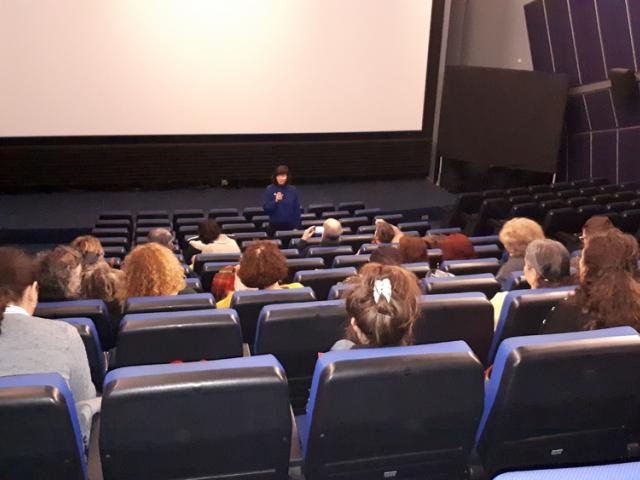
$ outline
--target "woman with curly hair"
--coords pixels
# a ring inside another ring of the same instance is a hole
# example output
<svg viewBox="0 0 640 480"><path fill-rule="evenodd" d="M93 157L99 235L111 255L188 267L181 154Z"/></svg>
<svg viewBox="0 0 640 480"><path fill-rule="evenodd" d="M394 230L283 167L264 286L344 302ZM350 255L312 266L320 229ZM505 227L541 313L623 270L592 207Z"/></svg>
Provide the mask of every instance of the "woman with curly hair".
<svg viewBox="0 0 640 480"><path fill-rule="evenodd" d="M78 299L80 295L83 261L82 254L75 249L67 246L59 246L50 251L44 252L38 255L38 269L37 278L40 288L40 293L39 297L41 301L58 301Z"/></svg>
<svg viewBox="0 0 640 480"><path fill-rule="evenodd" d="M372 263L363 266L358 276L353 279L354 288L346 295L346 309L350 320L345 339L336 342L331 350L345 350L355 348L362 348L409 345L413 340L413 326L420 313L418 298L420 294L417 277L402 267Z"/></svg>
<svg viewBox="0 0 640 480"><path fill-rule="evenodd" d="M257 241L246 249L241 258L240 264L235 270L234 290L229 292L225 298L217 302L217 308L229 308L234 291L253 290L263 290L289 288L302 288L301 283L281 284L279 283L287 277L288 271L286 260L275 243L268 241Z"/></svg>
<svg viewBox="0 0 640 480"><path fill-rule="evenodd" d="M176 256L167 248L155 243L148 243L135 247L125 258L122 268L124 274L118 294L119 301L122 305L128 297L151 296L162 296L175 295L181 292L186 286L184 270Z"/></svg>
<svg viewBox="0 0 640 480"><path fill-rule="evenodd" d="M612 229L609 233L589 239L580 260L579 285L574 294L570 296L553 309L542 325L541 333L560 333L585 330L592 330L618 326L629 326L640 330L640 284L635 278L639 256L638 244L634 237Z"/></svg>

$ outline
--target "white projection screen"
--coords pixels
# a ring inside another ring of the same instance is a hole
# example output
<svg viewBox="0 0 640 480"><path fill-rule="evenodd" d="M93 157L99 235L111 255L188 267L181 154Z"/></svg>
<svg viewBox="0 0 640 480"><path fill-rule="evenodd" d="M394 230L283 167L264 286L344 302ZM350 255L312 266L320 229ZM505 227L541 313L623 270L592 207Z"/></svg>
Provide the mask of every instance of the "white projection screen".
<svg viewBox="0 0 640 480"><path fill-rule="evenodd" d="M432 0L1 0L0 5L0 137L26 137L225 134L269 134L422 131Z"/></svg>

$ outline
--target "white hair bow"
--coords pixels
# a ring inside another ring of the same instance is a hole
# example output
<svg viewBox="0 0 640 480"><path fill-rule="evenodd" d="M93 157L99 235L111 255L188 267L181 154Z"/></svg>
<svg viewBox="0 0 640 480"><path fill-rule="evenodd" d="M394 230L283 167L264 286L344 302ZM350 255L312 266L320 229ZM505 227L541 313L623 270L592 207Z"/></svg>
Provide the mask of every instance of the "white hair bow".
<svg viewBox="0 0 640 480"><path fill-rule="evenodd" d="M374 283L373 294L374 300L377 304L382 296L389 302L391 301L392 289L391 283L388 277L380 280L376 280Z"/></svg>

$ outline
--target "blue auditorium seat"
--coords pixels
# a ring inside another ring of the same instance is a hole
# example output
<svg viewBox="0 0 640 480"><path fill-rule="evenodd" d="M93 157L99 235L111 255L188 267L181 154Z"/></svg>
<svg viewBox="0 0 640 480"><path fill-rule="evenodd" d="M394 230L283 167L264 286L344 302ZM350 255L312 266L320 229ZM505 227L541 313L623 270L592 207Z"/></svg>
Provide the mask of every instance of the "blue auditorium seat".
<svg viewBox="0 0 640 480"><path fill-rule="evenodd" d="M230 224L247 223L247 218L246 220L245 216L239 215L233 215L231 216L219 216L215 218L216 223L217 223L221 226L226 224Z"/></svg>
<svg viewBox="0 0 640 480"><path fill-rule="evenodd" d="M357 216L365 216L371 220L377 215L381 214L383 209L379 208L365 208L363 209L359 209L355 210L354 215Z"/></svg>
<svg viewBox="0 0 640 480"><path fill-rule="evenodd" d="M202 267L199 275L202 287L205 292L211 292L212 284L214 276L221 270L226 267L236 265L240 262L238 261L228 261L214 262L208 262L204 263Z"/></svg>
<svg viewBox="0 0 640 480"><path fill-rule="evenodd" d="M102 347L106 350L112 348L115 344L115 334L117 330L117 325L110 317L107 306L103 300L69 300L71 301L48 302L38 302L34 315L38 317L53 319L72 318L87 318L91 319L97 330Z"/></svg>
<svg viewBox="0 0 640 480"><path fill-rule="evenodd" d="M399 213L397 214L384 214L376 215L373 220L376 220L381 219L393 224L396 224L403 221L404 219L404 215Z"/></svg>
<svg viewBox="0 0 640 480"><path fill-rule="evenodd" d="M260 215L264 215L265 213L263 207L248 207L244 208L242 213L246 218L250 220L255 216Z"/></svg>
<svg viewBox="0 0 640 480"><path fill-rule="evenodd" d="M500 245L499 235L484 235L486 236L481 236L469 237L469 239L473 245Z"/></svg>
<svg viewBox="0 0 640 480"><path fill-rule="evenodd" d="M129 210L115 210L111 211L104 211L99 214L99 220L123 219L129 220L131 222L133 218L133 213Z"/></svg>
<svg viewBox="0 0 640 480"><path fill-rule="evenodd" d="M186 288L190 288L194 290L198 293L203 293L203 290L202 285L199 278L186 278L185 280L186 284Z"/></svg>
<svg viewBox="0 0 640 480"><path fill-rule="evenodd" d="M214 218L225 216L238 216L240 211L236 208L214 208L209 210L208 214L209 218L216 219ZM255 207L260 209L260 213L262 213L262 207ZM257 214L259 213L254 213Z"/></svg>
<svg viewBox="0 0 640 480"><path fill-rule="evenodd" d="M313 258L305 257L300 258L287 258L286 262L288 270L288 275L286 280L287 284L292 282L297 272L300 271L318 269L324 269L324 259L317 257Z"/></svg>
<svg viewBox="0 0 640 480"><path fill-rule="evenodd" d="M168 211L164 210L140 210L136 216L136 220L145 219L168 219L169 215Z"/></svg>
<svg viewBox="0 0 640 480"><path fill-rule="evenodd" d="M341 218L340 220L343 227L350 227L354 231L358 230L361 227L370 225L370 221L368 217L364 216L359 216L357 217L353 217Z"/></svg>
<svg viewBox="0 0 640 480"><path fill-rule="evenodd" d="M530 287L524 276L524 271L512 271L505 280L502 285L502 291L509 291L530 289Z"/></svg>
<svg viewBox="0 0 640 480"><path fill-rule="evenodd" d="M636 480L640 478L640 462L628 462L619 464L599 465L578 467L510 472L499 475L493 480Z"/></svg>
<svg viewBox="0 0 640 480"><path fill-rule="evenodd" d="M323 258L326 268L330 267L333 261L333 258L339 255L350 255L354 254L354 249L350 246L310 246L307 251L306 257L314 257Z"/></svg>
<svg viewBox="0 0 640 480"><path fill-rule="evenodd" d="M496 328L487 363L491 364L501 342L507 338L538 334L544 320L552 308L562 300L567 297L569 293L575 290L575 286L541 289L516 290L508 293L505 298Z"/></svg>
<svg viewBox="0 0 640 480"><path fill-rule="evenodd" d="M334 351L326 353L318 360L314 371L307 414L296 418L304 456L303 471L307 480L337 478L433 478L462 479L476 428L482 411L483 379L482 367L464 341L441 344Z"/></svg>
<svg viewBox="0 0 640 480"><path fill-rule="evenodd" d="M255 224L251 223L229 223L222 225L221 229L223 233L227 234L246 233L251 233L257 231Z"/></svg>
<svg viewBox="0 0 640 480"><path fill-rule="evenodd" d="M369 262L370 255L340 255L333 258L332 268L336 268L347 267L352 266L358 268L365 264Z"/></svg>
<svg viewBox="0 0 640 480"><path fill-rule="evenodd" d="M485 362L491 343L494 331L493 307L483 293L455 293L453 294L431 295L423 295L420 299L421 316L416 321L413 331L415 344L426 344L461 340L466 342L481 362Z"/></svg>
<svg viewBox="0 0 640 480"><path fill-rule="evenodd" d="M339 202L337 206L338 211L339 210L347 210L351 212L352 214L357 210L361 210L366 208L364 202L362 201L346 201L344 202Z"/></svg>
<svg viewBox="0 0 640 480"><path fill-rule="evenodd" d="M430 262L416 262L414 263L409 263L401 264L401 267L412 272L419 278L423 278L428 275L431 271L431 267Z"/></svg>
<svg viewBox="0 0 640 480"><path fill-rule="evenodd" d="M303 234L305 230L299 229L295 230L290 230L276 231L274 235L274 239L279 239L282 241L283 247L289 247L291 239L299 239Z"/></svg>
<svg viewBox="0 0 640 480"><path fill-rule="evenodd" d="M206 217L204 210L200 209L178 209L173 211L173 222L175 223L181 219L196 219L200 220Z"/></svg>
<svg viewBox="0 0 640 480"><path fill-rule="evenodd" d="M508 470L537 467L563 466L618 461L640 457L640 415L640 385L637 381L637 373L640 368L640 336L629 326L592 331L562 334L516 337L505 340L500 346L486 390L483 415L478 429L476 448L488 475Z"/></svg>
<svg viewBox="0 0 640 480"><path fill-rule="evenodd" d="M208 262L226 262L230 265L235 265L239 263L240 259L240 253L201 253L195 255L194 264L193 270L199 275L202 271L203 265Z"/></svg>
<svg viewBox="0 0 640 480"><path fill-rule="evenodd" d="M312 270L305 270L299 271L295 274L294 281L306 286L312 288L315 293L316 299L321 300L326 300L332 286L343 281L348 278L357 275L357 270L353 267L344 267L342 268L336 268Z"/></svg>
<svg viewBox="0 0 640 480"><path fill-rule="evenodd" d="M352 246L353 251L357 252L363 244L371 243L374 239L374 234L365 234L360 233L356 234L345 234L340 237L340 246Z"/></svg>
<svg viewBox="0 0 640 480"><path fill-rule="evenodd" d="M476 254L477 258L501 258L503 252L501 248L496 244L482 244L480 245L474 245L474 250Z"/></svg>
<svg viewBox="0 0 640 480"><path fill-rule="evenodd" d="M89 364L92 382L98 391L101 391L105 373L107 368L106 366L105 355L95 326L92 320L88 318L60 318L59 320L70 324L76 328L83 342Z"/></svg>
<svg viewBox="0 0 640 480"><path fill-rule="evenodd" d="M215 300L210 293L203 293L201 294L191 294L167 296L131 297L127 299L124 309L124 314L139 313L147 313L194 310L207 309L211 309L215 308Z"/></svg>
<svg viewBox="0 0 640 480"><path fill-rule="evenodd" d="M256 243L258 241L256 240L246 240L241 242L241 250L243 251L250 246ZM274 243L280 249L282 249L282 241L279 239L273 239L267 241Z"/></svg>
<svg viewBox="0 0 640 480"><path fill-rule="evenodd" d="M194 217L178 218L174 220L173 224L176 229L178 229L183 226L197 226L207 218L203 215L199 217Z"/></svg>
<svg viewBox="0 0 640 480"><path fill-rule="evenodd" d="M328 211L332 211L336 210L334 204L330 203L319 203L315 204L311 204L307 207L306 211L310 213L314 213L318 218L323 212Z"/></svg>
<svg viewBox="0 0 640 480"><path fill-rule="evenodd" d="M136 229L141 227L146 228L166 228L171 229L172 227L170 220L166 217L164 218L142 218L141 220L139 217L136 221Z"/></svg>
<svg viewBox="0 0 640 480"><path fill-rule="evenodd" d="M497 258L493 257L491 258L483 258L463 260L450 260L444 261L440 264L440 268L445 271L452 274L457 275L491 274L496 274L500 268L501 264Z"/></svg>
<svg viewBox="0 0 640 480"><path fill-rule="evenodd" d="M113 370L106 376L102 404L100 442L104 480L127 479L182 480L199 478L268 479L287 479L292 427L286 378L282 367L272 355L261 356L169 365L130 367Z"/></svg>
<svg viewBox="0 0 640 480"><path fill-rule="evenodd" d="M314 368L319 352L328 352L333 344L344 337L348 321L344 300L269 305L263 308L258 319L254 350L254 355L273 354L283 366L286 371L289 385L291 402L295 413L304 413Z"/></svg>
<svg viewBox="0 0 640 480"><path fill-rule="evenodd" d="M340 284L333 285L330 290L328 296L328 300L337 300L345 297L348 292L354 288L354 284L344 283L338 283Z"/></svg>
<svg viewBox="0 0 640 480"><path fill-rule="evenodd" d="M87 480L87 467L85 459L83 442L72 393L62 376L56 373L21 375L0 377L0 478L11 479Z"/></svg>
<svg viewBox="0 0 640 480"><path fill-rule="evenodd" d="M121 321L117 339L115 358L110 368L139 365L169 363L176 360L185 361L214 360L242 356L242 334L238 317L235 311L230 309L202 310L125 315Z"/></svg>
<svg viewBox="0 0 640 480"><path fill-rule="evenodd" d="M422 288L426 294L440 294L451 293L474 292L481 292L491 299L501 289L501 285L492 274L477 274L475 275L463 275L451 277L427 277L421 281Z"/></svg>
<svg viewBox="0 0 640 480"><path fill-rule="evenodd" d="M404 222L398 223L397 227L404 232L409 230L413 230L418 231L419 236L424 236L431 227L431 223L428 221L417 221L415 222Z"/></svg>
<svg viewBox="0 0 640 480"><path fill-rule="evenodd" d="M461 229L457 227L452 227L448 228L441 228L431 229L427 231L427 235L429 236L438 235L447 235L457 233L461 233Z"/></svg>
<svg viewBox="0 0 640 480"><path fill-rule="evenodd" d="M346 218L350 216L352 214L347 210L334 210L332 211L324 211L320 214L320 218L323 219L333 218L337 219Z"/></svg>
<svg viewBox="0 0 640 480"><path fill-rule="evenodd" d="M126 228L131 234L132 228L131 220L127 219L112 219L108 220L98 220L93 227L98 228Z"/></svg>
<svg viewBox="0 0 640 480"><path fill-rule="evenodd" d="M316 296L311 288L305 287L303 288L248 291L239 291L234 293L231 300L231 308L235 309L239 317L244 342L253 347L255 340L255 335L258 318L263 307L270 305L288 303L310 302L316 300Z"/></svg>

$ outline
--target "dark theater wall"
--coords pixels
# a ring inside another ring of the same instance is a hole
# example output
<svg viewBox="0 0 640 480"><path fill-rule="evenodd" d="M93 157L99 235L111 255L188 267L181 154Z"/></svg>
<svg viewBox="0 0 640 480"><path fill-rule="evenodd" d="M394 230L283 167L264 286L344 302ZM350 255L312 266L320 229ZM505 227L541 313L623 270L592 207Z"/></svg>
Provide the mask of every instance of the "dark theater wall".
<svg viewBox="0 0 640 480"><path fill-rule="evenodd" d="M571 88L607 81L609 68L625 68L637 71L640 60L640 0L536 0L524 6L534 69L540 71L565 73L569 75ZM616 102L609 86L598 91L571 96L568 103L566 122L566 138L558 169L558 180L592 177L607 177L611 182L640 181L640 100Z"/></svg>

